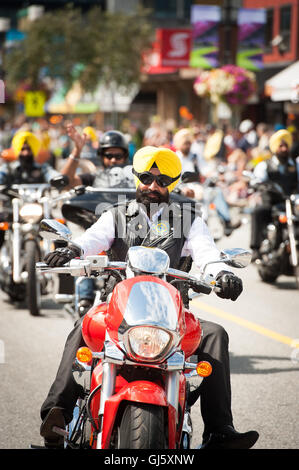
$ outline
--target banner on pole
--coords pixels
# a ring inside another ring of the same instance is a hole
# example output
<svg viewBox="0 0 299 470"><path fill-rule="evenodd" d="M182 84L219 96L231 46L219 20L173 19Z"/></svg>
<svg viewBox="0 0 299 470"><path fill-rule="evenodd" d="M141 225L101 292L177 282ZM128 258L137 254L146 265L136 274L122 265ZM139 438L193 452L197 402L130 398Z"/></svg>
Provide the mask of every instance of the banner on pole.
<svg viewBox="0 0 299 470"><path fill-rule="evenodd" d="M257 71L263 68L263 55L265 44L266 10L262 8L256 9L251 9L241 8L238 12L238 45L236 62L238 66L253 71Z"/></svg>
<svg viewBox="0 0 299 470"><path fill-rule="evenodd" d="M218 56L219 52L219 25L221 18L221 9L217 6L193 5L191 8L192 42L191 47L190 62L189 66L198 68L209 69L214 68L219 66L219 60Z"/></svg>

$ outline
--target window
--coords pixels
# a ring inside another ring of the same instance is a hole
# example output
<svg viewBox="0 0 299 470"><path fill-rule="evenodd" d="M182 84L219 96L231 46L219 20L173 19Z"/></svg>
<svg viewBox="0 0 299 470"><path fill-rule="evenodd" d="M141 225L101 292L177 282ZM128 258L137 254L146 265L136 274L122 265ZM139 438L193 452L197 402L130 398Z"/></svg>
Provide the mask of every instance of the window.
<svg viewBox="0 0 299 470"><path fill-rule="evenodd" d="M271 42L273 38L273 21L274 13L273 9L269 9L266 11L266 15L265 34L265 53L271 53L272 51L272 46Z"/></svg>
<svg viewBox="0 0 299 470"><path fill-rule="evenodd" d="M291 5L287 5L280 8L280 34L283 39L282 43L280 44L279 49L281 53L286 52L290 50L290 34L291 26Z"/></svg>
<svg viewBox="0 0 299 470"><path fill-rule="evenodd" d="M174 19L178 18L182 19L186 19L186 20L190 18L190 10L192 2L191 0L143 0L143 7L149 8L153 10L153 16L158 19L165 18L170 19Z"/></svg>

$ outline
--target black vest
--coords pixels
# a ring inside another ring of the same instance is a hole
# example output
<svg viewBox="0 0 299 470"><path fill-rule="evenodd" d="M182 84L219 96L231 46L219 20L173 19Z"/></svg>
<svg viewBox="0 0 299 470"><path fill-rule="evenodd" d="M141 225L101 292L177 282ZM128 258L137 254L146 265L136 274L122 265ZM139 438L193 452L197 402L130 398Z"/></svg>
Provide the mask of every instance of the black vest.
<svg viewBox="0 0 299 470"><path fill-rule="evenodd" d="M271 159L267 161L267 171L269 180L275 182L279 184L287 195L291 194L297 190L298 181L298 177L297 170L295 162L288 160L284 166L283 172L280 170L277 163Z"/></svg>
<svg viewBox="0 0 299 470"><path fill-rule="evenodd" d="M40 166L34 165L30 168L24 168L19 164L11 169L8 165L8 172L6 180L6 185L21 184L41 184L46 183L42 170Z"/></svg>
<svg viewBox="0 0 299 470"><path fill-rule="evenodd" d="M112 209L115 225L115 239L107 254L110 260L125 261L129 247L136 246L156 247L164 250L168 255L170 259L170 267L184 271L189 272L192 266L192 260L191 256L182 257L181 254L183 246L195 217L195 211L188 204L182 207L178 204L174 203L165 206L156 223L150 228L145 214L141 209L135 200L118 205ZM189 308L188 285L184 282L176 282L176 287L181 293L183 302L186 308ZM120 280L116 274L110 277L103 293L103 299L112 291L116 283Z"/></svg>
<svg viewBox="0 0 299 470"><path fill-rule="evenodd" d="M110 258L113 260L125 261L129 247L134 246L139 246L156 247L164 250L168 255L170 259L170 268L179 269L190 270L192 262L181 257L182 249L195 216L194 212L187 205L182 208L178 203L165 204L162 211L157 220L150 228L146 216L135 200L118 205L112 209L115 225L115 238L110 250Z"/></svg>

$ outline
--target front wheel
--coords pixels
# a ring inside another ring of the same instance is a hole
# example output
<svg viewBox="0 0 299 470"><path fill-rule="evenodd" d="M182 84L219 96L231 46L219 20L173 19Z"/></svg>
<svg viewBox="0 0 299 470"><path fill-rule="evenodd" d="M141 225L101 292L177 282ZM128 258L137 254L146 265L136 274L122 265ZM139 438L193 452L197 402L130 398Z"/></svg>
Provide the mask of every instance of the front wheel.
<svg viewBox="0 0 299 470"><path fill-rule="evenodd" d="M278 276L278 274L274 273L272 270L265 267L259 267L258 270L259 275L262 281L266 283L273 284L274 284Z"/></svg>
<svg viewBox="0 0 299 470"><path fill-rule="evenodd" d="M37 317L40 313L41 295L41 286L38 278L36 274L36 269L35 265L39 260L39 253L38 248L34 240L30 240L25 243L26 259L26 266L28 275L27 282L27 303L30 314Z"/></svg>
<svg viewBox="0 0 299 470"><path fill-rule="evenodd" d="M164 422L165 417L164 408L159 406L137 403L139 404L128 404L125 409L122 418L118 431L118 436L117 449L166 449L165 425Z"/></svg>

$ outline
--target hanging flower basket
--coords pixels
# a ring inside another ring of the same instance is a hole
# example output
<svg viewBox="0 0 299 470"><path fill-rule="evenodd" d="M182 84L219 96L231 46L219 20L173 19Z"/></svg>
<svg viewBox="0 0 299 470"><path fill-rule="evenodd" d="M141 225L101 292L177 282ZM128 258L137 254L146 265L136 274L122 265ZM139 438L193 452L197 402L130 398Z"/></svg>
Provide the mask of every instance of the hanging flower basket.
<svg viewBox="0 0 299 470"><path fill-rule="evenodd" d="M208 71L203 71L196 79L194 83L194 90L197 95L203 97L208 97L214 105L222 101L227 103L229 105L243 105L247 103L249 99L255 92L257 88L256 81L254 73L240 67L233 65L224 65L226 66Z"/></svg>

